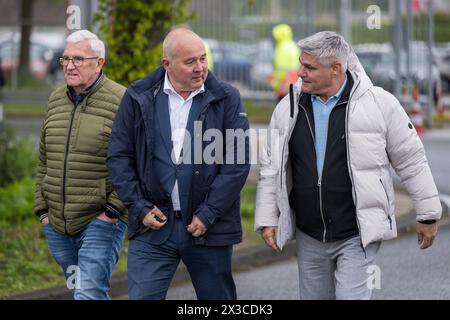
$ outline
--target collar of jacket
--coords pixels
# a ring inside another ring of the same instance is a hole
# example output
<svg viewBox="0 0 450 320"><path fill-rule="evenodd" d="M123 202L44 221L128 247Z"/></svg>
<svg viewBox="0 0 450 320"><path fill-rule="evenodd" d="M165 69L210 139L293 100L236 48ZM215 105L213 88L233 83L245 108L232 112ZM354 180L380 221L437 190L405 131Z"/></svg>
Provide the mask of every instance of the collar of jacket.
<svg viewBox="0 0 450 320"><path fill-rule="evenodd" d="M79 94L77 94L71 86L67 86L67 94L71 101L74 102L76 101L75 97L78 96L79 100L77 101L77 105L84 100L84 98L90 94L90 93L94 92L100 87L103 82L105 78L105 74L101 71L96 81L91 85L84 90Z"/></svg>

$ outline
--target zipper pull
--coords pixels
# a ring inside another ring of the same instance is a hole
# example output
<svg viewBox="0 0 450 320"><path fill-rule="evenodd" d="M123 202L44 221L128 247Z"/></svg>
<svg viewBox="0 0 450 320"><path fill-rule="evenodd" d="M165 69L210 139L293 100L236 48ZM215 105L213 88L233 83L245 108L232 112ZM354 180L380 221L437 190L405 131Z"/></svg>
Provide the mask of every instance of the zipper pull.
<svg viewBox="0 0 450 320"><path fill-rule="evenodd" d="M322 182L321 175L318 180L318 185L317 183L318 187L321 187Z"/></svg>
<svg viewBox="0 0 450 320"><path fill-rule="evenodd" d="M388 215L388 219L390 224L390 230L392 230L392 220L390 215Z"/></svg>

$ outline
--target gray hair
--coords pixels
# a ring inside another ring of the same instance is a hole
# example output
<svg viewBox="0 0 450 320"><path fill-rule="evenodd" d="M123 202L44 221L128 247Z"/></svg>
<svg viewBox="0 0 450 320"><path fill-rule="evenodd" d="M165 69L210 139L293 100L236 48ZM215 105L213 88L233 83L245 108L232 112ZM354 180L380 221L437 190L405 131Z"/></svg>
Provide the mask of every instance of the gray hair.
<svg viewBox="0 0 450 320"><path fill-rule="evenodd" d="M104 59L105 57L105 46L103 42L98 37L98 36L91 32L87 30L79 30L67 36L66 41L68 43L76 43L85 40L89 40L90 46L92 50L102 58Z"/></svg>
<svg viewBox="0 0 450 320"><path fill-rule="evenodd" d="M322 31L308 37L299 41L298 44L302 52L312 55L318 58L320 63L325 66L331 66L334 62L339 61L343 68L344 73L347 69L347 63L349 54L351 50L351 47L342 36L332 31Z"/></svg>

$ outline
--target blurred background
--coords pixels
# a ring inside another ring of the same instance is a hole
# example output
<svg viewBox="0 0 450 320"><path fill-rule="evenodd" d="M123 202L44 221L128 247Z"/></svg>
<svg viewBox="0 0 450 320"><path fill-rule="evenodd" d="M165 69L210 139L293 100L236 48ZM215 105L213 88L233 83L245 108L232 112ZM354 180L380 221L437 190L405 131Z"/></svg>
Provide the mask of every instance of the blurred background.
<svg viewBox="0 0 450 320"><path fill-rule="evenodd" d="M355 48L373 82L398 95L410 86L419 84L421 92L427 93L429 76L435 93L448 93L450 89L450 0L398 0L361 1L339 0L190 0L187 9L194 14L194 18L185 22L205 40L212 50L213 70L219 78L235 83L246 98L270 100L273 96L269 78L273 71L274 40L272 36L273 27L282 23L288 24L292 29L295 41L322 30L333 30L341 33ZM81 10L81 28L90 28L99 7L99 0L21 0L0 0L0 55L6 82L4 90L5 100L14 99L14 91L23 88L49 88L64 81L57 59L62 53L65 38L68 33L66 23L68 6L77 5ZM379 25L369 29L368 21L373 18L380 18ZM31 78L23 79L20 75L28 70ZM427 68L431 59L431 71ZM380 10L379 15L373 9Z"/></svg>

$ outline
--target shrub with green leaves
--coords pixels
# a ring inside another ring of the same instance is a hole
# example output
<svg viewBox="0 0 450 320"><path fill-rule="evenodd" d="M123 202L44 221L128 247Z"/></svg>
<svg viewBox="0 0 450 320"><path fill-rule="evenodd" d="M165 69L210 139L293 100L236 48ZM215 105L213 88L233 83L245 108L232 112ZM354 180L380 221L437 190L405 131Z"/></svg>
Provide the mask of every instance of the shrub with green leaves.
<svg viewBox="0 0 450 320"><path fill-rule="evenodd" d="M37 221L37 217L33 214L35 183L35 179L28 177L22 179L11 183L5 187L0 189L0 228L10 226Z"/></svg>
<svg viewBox="0 0 450 320"><path fill-rule="evenodd" d="M172 26L183 23L193 16L186 11L190 0L169 1L165 0L129 0L125 1L107 0L99 0L99 11L94 20L94 24L99 26L100 35L107 45L107 58L108 62L104 69L108 77L126 86L136 80L144 77L160 65L160 60L162 56L162 42L165 36Z"/></svg>

